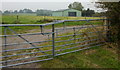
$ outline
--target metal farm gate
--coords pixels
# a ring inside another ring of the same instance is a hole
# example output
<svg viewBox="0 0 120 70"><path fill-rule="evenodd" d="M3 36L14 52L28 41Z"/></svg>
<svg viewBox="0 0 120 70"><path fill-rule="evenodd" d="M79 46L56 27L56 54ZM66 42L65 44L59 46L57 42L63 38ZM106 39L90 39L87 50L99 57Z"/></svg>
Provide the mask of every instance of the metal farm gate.
<svg viewBox="0 0 120 70"><path fill-rule="evenodd" d="M0 36L2 40L2 44L0 50L1 48L0 54L1 52L2 56L0 56L1 61L0 62L1 65L0 68L7 67L11 67L26 64L37 62L54 59L55 56L57 56L65 54L79 51L93 47L104 45L106 38L107 25L104 23L106 19L91 19L87 20L62 20L49 23L45 24L1 24L0 26L2 29L2 33ZM100 24L95 24L93 23L103 22ZM76 23L79 25L74 25ZM81 24L78 24L79 23Z"/></svg>

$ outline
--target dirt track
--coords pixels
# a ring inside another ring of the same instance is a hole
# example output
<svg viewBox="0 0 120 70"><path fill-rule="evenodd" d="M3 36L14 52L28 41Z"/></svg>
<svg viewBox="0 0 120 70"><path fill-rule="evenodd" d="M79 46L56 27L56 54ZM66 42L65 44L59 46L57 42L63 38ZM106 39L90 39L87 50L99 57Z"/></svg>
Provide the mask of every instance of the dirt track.
<svg viewBox="0 0 120 70"><path fill-rule="evenodd" d="M51 39L52 34L46 35L38 34L40 35L27 35L23 36L25 35L21 36L30 42L35 42L42 41L49 40L50 37ZM24 40L18 36L13 36L11 37L7 37L7 44L16 43L22 43L27 41ZM29 44L26 44L22 45L18 45L12 46L14 45L10 46L9 47L8 49L17 49L19 47L20 48L24 48L33 47ZM73 29L67 30L66 29L62 30L64 28L62 26L61 28L57 28L56 27L55 32L56 30L59 31L59 34L73 32ZM41 33L39 29L32 29L34 30L29 30L28 33ZM47 33L53 31L50 29L44 29L44 33ZM58 35L58 33L55 33L55 36ZM80 27L78 26L72 26L75 27ZM65 27L68 28L73 28L71 27ZM37 45L37 43L34 44ZM3 38L3 40L4 40L4 39ZM4 41L3 42L4 44ZM58 29L59 29L59 30L58 30ZM61 29L61 30L60 30L60 29Z"/></svg>

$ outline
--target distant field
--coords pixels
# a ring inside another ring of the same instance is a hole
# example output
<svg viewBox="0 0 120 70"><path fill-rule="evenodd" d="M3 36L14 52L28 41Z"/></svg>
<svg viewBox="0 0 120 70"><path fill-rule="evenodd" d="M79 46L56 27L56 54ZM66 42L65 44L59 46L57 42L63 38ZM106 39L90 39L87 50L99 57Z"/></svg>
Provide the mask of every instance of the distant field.
<svg viewBox="0 0 120 70"><path fill-rule="evenodd" d="M43 23L47 23L45 22L40 22L43 20L53 21L54 20L75 20L86 19L84 18L89 19L100 19L100 17L60 17L46 16L39 16L31 15L27 15L23 14L25 15L19 15L18 19L17 21L17 16L15 15L3 15L2 18L0 16L0 20L1 19L3 20L1 21L7 24L14 24L18 21L20 22L18 23L25 24L31 24L40 23L38 24Z"/></svg>

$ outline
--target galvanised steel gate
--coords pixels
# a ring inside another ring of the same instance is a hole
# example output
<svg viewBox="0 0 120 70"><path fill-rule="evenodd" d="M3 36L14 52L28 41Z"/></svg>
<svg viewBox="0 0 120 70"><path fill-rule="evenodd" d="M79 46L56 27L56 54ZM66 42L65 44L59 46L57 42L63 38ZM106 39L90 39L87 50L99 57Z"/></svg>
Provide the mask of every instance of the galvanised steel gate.
<svg viewBox="0 0 120 70"><path fill-rule="evenodd" d="M0 26L2 29L3 34L1 35L0 36L2 40L2 44L0 54L1 52L2 56L0 56L1 62L0 60L1 65L1 69L3 67L11 67L26 64L43 61L52 59L56 56L78 51L91 48L92 47L100 46L104 44L106 37L107 26L103 21L107 20L105 19L91 19L87 20L62 20L49 23L45 24L1 24ZM102 22L102 24L92 24L98 22ZM77 24L79 25L76 25Z"/></svg>

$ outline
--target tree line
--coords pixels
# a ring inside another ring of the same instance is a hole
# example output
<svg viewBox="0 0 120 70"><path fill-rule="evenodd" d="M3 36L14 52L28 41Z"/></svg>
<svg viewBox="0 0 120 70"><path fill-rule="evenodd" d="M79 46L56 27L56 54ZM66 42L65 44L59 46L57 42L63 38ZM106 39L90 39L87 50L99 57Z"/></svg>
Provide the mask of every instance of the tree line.
<svg viewBox="0 0 120 70"><path fill-rule="evenodd" d="M7 10L3 12L1 10L0 13L7 14L12 14L25 13L34 13L38 15L36 16L51 16L52 15L52 11L50 10L39 9L35 11L35 12L29 9L25 9L21 10L18 10L20 11L16 10L12 11ZM94 12L96 11L92 10L91 10L88 8L87 10L83 10L82 12L82 16L89 16L87 17L95 16L99 16L100 15ZM96 14L97 15L95 15L95 14Z"/></svg>
<svg viewBox="0 0 120 70"><path fill-rule="evenodd" d="M34 13L38 15L36 16L51 16L52 12L51 10L38 9L36 11L30 10L32 9L28 9L24 8L26 9L14 10L15 11L9 10L5 10L4 12L0 11L0 13L5 14L12 14L25 13Z"/></svg>
<svg viewBox="0 0 120 70"><path fill-rule="evenodd" d="M109 24L108 22L109 28L109 29L107 33L108 41L111 42L116 42L117 44L116 48L119 44L120 38L120 9L119 11L120 5L120 1L118 2L103 2L100 0L102 2L96 2L99 4L98 7L99 8L107 9L107 13L106 11L104 14L107 18L108 20L109 18Z"/></svg>
<svg viewBox="0 0 120 70"><path fill-rule="evenodd" d="M14 10L15 11L10 10L6 10L3 12L1 12L5 14L18 13L36 13L34 12L30 9L28 9L24 8L26 9Z"/></svg>

